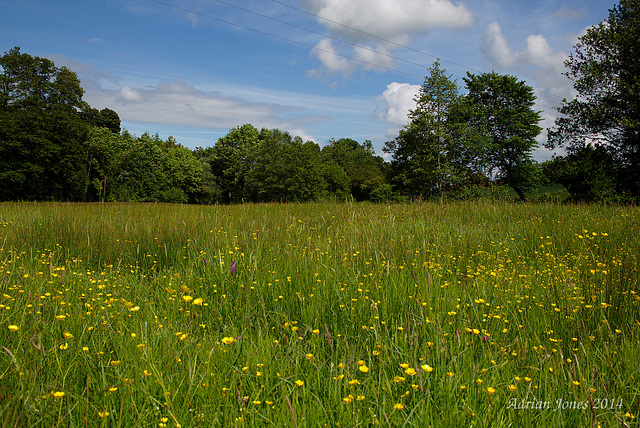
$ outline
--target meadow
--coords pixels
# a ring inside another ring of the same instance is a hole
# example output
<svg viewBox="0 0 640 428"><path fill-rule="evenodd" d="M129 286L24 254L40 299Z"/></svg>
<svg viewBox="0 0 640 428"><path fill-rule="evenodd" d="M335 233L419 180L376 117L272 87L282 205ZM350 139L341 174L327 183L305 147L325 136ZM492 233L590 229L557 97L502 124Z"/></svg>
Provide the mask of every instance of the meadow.
<svg viewBox="0 0 640 428"><path fill-rule="evenodd" d="M635 426L640 412L640 210L636 207L499 203L409 204L254 204L223 206L189 206L161 204L2 203L0 209L0 424L4 427L252 427L381 426L386 427Z"/></svg>

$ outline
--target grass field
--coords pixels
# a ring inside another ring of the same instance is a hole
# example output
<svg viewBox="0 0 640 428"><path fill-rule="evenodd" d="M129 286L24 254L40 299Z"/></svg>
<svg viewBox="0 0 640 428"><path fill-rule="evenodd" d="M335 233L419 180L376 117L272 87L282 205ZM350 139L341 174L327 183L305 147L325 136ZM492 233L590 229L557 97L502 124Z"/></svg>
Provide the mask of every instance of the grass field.
<svg viewBox="0 0 640 428"><path fill-rule="evenodd" d="M465 203L455 204L279 204L220 206L191 206L144 204L49 204L1 203L0 212L0 426L91 427L365 426L416 427L636 426L640 410L640 212L637 207Z"/></svg>

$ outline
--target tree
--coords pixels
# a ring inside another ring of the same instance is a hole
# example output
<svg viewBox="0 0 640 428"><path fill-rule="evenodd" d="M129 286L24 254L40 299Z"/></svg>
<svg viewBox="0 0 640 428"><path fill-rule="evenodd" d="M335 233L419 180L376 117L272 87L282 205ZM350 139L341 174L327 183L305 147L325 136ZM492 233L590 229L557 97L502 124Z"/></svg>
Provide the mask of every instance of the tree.
<svg viewBox="0 0 640 428"><path fill-rule="evenodd" d="M376 156L372 143L366 139L363 145L352 139L346 138L331 140L321 150L327 164L334 164L342 169L348 180L349 191L354 198L359 201L369 199L372 190L386 181L382 169L384 161L381 157ZM330 179L331 187L335 190L334 194L341 198L345 196L344 192L340 189L343 184L343 174L338 172L339 177ZM328 166L327 168L335 171L334 167Z"/></svg>
<svg viewBox="0 0 640 428"><path fill-rule="evenodd" d="M640 61L640 0L622 0L610 12L607 20L587 29L586 34L580 37L574 51L565 63L568 70L565 74L572 80L578 96L570 101L565 100L559 110L563 116L556 120L555 126L549 130L548 148L566 147L569 154L581 152L588 145L605 148L615 161L619 172L616 178L621 188L636 196L640 194Z"/></svg>
<svg viewBox="0 0 640 428"><path fill-rule="evenodd" d="M79 113L88 106L82 100L83 90L75 73L64 67L57 68L51 60L22 54L16 46L0 58L0 199L30 199L34 200L59 199L84 200L89 184L86 169L86 140L89 127L82 119Z"/></svg>
<svg viewBox="0 0 640 428"><path fill-rule="evenodd" d="M442 202L445 190L455 180L456 172L452 166L451 159L449 155L452 148L454 129L457 123L457 116L452 114L460 99L456 82L446 75L446 71L440 67L440 62L436 61L428 70L429 74L425 78L416 99L417 107L409 113L410 123L403 129L395 140L386 144L384 151L391 154L395 181L409 193L423 195L438 194Z"/></svg>
<svg viewBox="0 0 640 428"><path fill-rule="evenodd" d="M475 75L468 72L464 79L468 92L465 99L470 107L467 111L470 126L475 129L483 141L486 160L490 175L496 169L500 178L517 193L521 200L527 200L524 191L534 184L537 172L531 153L537 144L535 139L542 130L539 125L540 114L532 109L536 98L531 87L514 77L507 75L500 75L494 72Z"/></svg>

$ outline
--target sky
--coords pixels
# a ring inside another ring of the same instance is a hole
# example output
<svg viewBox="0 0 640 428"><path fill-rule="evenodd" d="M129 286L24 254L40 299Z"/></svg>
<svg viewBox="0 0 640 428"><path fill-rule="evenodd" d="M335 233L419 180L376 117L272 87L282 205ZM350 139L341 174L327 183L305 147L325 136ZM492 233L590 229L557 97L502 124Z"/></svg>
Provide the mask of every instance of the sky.
<svg viewBox="0 0 640 428"><path fill-rule="evenodd" d="M18 46L24 54L52 59L58 67L65 66L77 74L85 91L83 99L96 109L109 108L119 113L123 128L138 136L146 132L165 138L172 136L186 148L209 147L233 128L249 123L258 128L277 128L324 146L330 139L351 138L359 142L370 140L380 156L385 142L394 139L405 124L427 70L437 58L464 94L463 76L493 71L518 77L534 88L545 131L538 137L539 144L546 141L546 128L553 125L563 98L571 99L576 95L570 80L564 76L564 62L588 27L604 21L617 2L601 0L253 0L0 0L0 53ZM538 161L548 159L554 154L540 147L533 154Z"/></svg>

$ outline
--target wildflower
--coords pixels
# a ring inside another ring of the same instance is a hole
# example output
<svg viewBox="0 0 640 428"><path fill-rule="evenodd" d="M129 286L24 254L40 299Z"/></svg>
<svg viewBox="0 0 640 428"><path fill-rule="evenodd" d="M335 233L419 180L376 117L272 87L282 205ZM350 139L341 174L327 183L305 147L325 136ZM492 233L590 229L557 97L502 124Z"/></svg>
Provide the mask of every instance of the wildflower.
<svg viewBox="0 0 640 428"><path fill-rule="evenodd" d="M479 384L480 384L484 381L481 379L476 379L476 383Z"/></svg>
<svg viewBox="0 0 640 428"><path fill-rule="evenodd" d="M136 306L129 308L129 311L132 312L136 312L140 310L140 307L139 306Z"/></svg>
<svg viewBox="0 0 640 428"><path fill-rule="evenodd" d="M111 361L110 362L111 366L117 366L121 364L121 361L119 360L113 360Z"/></svg>
<svg viewBox="0 0 640 428"><path fill-rule="evenodd" d="M359 385L361 384L358 379L353 379L348 382L349 385Z"/></svg>
<svg viewBox="0 0 640 428"><path fill-rule="evenodd" d="M87 352L89 351L89 348L86 346L85 345L82 349L82 351Z"/></svg>
<svg viewBox="0 0 640 428"><path fill-rule="evenodd" d="M66 316L64 315L58 315L55 317L58 321L62 321L66 319Z"/></svg>
<svg viewBox="0 0 640 428"><path fill-rule="evenodd" d="M236 264L235 260L232 260L230 266L230 274L233 275L235 274L236 268Z"/></svg>
<svg viewBox="0 0 640 428"><path fill-rule="evenodd" d="M14 332L18 330L20 328L16 325L9 325L8 328L10 331Z"/></svg>
<svg viewBox="0 0 640 428"><path fill-rule="evenodd" d="M188 303L192 301L193 299L193 297L189 295L185 295L182 297L185 302Z"/></svg>
<svg viewBox="0 0 640 428"><path fill-rule="evenodd" d="M196 298L192 303L193 305L200 306L203 304L203 299L201 298Z"/></svg>
<svg viewBox="0 0 640 428"><path fill-rule="evenodd" d="M405 373L410 376L415 376L417 373L415 369L409 367L405 369Z"/></svg>
<svg viewBox="0 0 640 428"><path fill-rule="evenodd" d="M424 371L429 372L433 371L433 368L430 366L426 364L422 365L421 367Z"/></svg>
<svg viewBox="0 0 640 428"><path fill-rule="evenodd" d="M405 378L400 376L394 376L393 381L399 383L404 382L405 380Z"/></svg>
<svg viewBox="0 0 640 428"><path fill-rule="evenodd" d="M351 403L353 399L351 395L342 399L343 404L349 404Z"/></svg>
<svg viewBox="0 0 640 428"><path fill-rule="evenodd" d="M236 342L235 338L231 337L224 337L222 340L222 342L226 345L232 344L232 343Z"/></svg>
<svg viewBox="0 0 640 428"><path fill-rule="evenodd" d="M256 405L260 405L261 403L262 402L258 400L254 400L253 402L252 400L252 404Z"/></svg>
<svg viewBox="0 0 640 428"><path fill-rule="evenodd" d="M69 339L73 338L73 335L67 331L65 331L64 333L63 331L63 336L65 339Z"/></svg>
<svg viewBox="0 0 640 428"><path fill-rule="evenodd" d="M59 345L59 349L62 350L64 350L68 348L68 343L64 343L64 344Z"/></svg>
<svg viewBox="0 0 640 428"><path fill-rule="evenodd" d="M514 392L517 390L517 386L513 384L512 384L508 386L509 391Z"/></svg>
<svg viewBox="0 0 640 428"><path fill-rule="evenodd" d="M65 396L65 392L61 391L56 391L52 393L52 396L57 399L59 399Z"/></svg>
<svg viewBox="0 0 640 428"><path fill-rule="evenodd" d="M404 409L404 405L401 403L396 403L394 406L394 410L400 410Z"/></svg>
<svg viewBox="0 0 640 428"><path fill-rule="evenodd" d="M109 416L110 413L106 410L102 410L104 411L99 411L98 414L99 418L105 418L103 417Z"/></svg>
<svg viewBox="0 0 640 428"><path fill-rule="evenodd" d="M366 373L370 370L369 369L366 365L362 365L360 366L359 367L359 371L364 372L362 373Z"/></svg>
<svg viewBox="0 0 640 428"><path fill-rule="evenodd" d="M304 386L304 381L300 380L296 380L295 383L298 387L300 387Z"/></svg>
<svg viewBox="0 0 640 428"><path fill-rule="evenodd" d="M117 391L118 388L116 387L112 387L108 389L110 392L114 392Z"/></svg>
<svg viewBox="0 0 640 428"><path fill-rule="evenodd" d="M488 394L491 395L495 393L496 392L495 388L491 387L488 387L487 390Z"/></svg>

